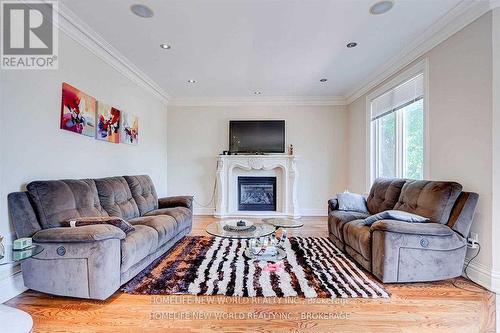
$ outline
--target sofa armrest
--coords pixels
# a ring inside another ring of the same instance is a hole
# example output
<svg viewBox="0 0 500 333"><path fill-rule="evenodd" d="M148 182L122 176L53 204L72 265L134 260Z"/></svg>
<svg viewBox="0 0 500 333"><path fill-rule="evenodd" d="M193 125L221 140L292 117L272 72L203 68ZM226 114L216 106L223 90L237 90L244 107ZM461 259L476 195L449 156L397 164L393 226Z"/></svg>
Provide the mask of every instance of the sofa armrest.
<svg viewBox="0 0 500 333"><path fill-rule="evenodd" d="M83 242L83 243L100 241L110 239L124 239L126 236L122 230L114 226L110 225L101 224L99 225L90 225L72 228L70 227L62 227L40 230L33 235L33 241L37 243L68 243Z"/></svg>
<svg viewBox="0 0 500 333"><path fill-rule="evenodd" d="M420 235L435 236L451 236L455 233L452 229L445 225L437 223L414 223L395 220L381 220L372 224L371 231L383 231L404 234Z"/></svg>
<svg viewBox="0 0 500 333"><path fill-rule="evenodd" d="M372 273L384 283L395 283L429 281L442 280L460 276L462 272L466 250L466 240L447 226L437 223L412 223L394 220L382 220L374 223L371 228L372 234Z"/></svg>
<svg viewBox="0 0 500 333"><path fill-rule="evenodd" d="M193 196L173 196L171 197L159 198L158 203L159 203L159 207L160 209L165 208L169 208L181 206L187 208L192 209Z"/></svg>
<svg viewBox="0 0 500 333"><path fill-rule="evenodd" d="M335 198L331 198L328 202L328 211L330 214L330 212L338 209L338 200L335 196Z"/></svg>

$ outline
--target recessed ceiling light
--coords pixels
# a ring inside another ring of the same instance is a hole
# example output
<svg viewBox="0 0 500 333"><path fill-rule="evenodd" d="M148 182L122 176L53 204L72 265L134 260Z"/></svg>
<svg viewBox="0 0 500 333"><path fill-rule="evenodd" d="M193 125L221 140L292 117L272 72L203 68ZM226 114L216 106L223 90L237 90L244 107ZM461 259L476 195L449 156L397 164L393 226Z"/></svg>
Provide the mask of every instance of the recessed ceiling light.
<svg viewBox="0 0 500 333"><path fill-rule="evenodd" d="M325 78L323 78L319 80L321 81L319 82L326 82L329 80Z"/></svg>
<svg viewBox="0 0 500 333"><path fill-rule="evenodd" d="M260 95L263 93L259 91L255 91L254 94L256 95Z"/></svg>
<svg viewBox="0 0 500 333"><path fill-rule="evenodd" d="M357 43L355 42L351 42L346 45L348 49L349 48L353 48L357 46Z"/></svg>
<svg viewBox="0 0 500 333"><path fill-rule="evenodd" d="M193 80L191 79L186 82L190 83L196 83L196 80Z"/></svg>
<svg viewBox="0 0 500 333"><path fill-rule="evenodd" d="M394 2L391 0L383 0L385 1L380 1L376 3L370 7L370 13L374 15L378 15L383 14L389 11L394 6Z"/></svg>
<svg viewBox="0 0 500 333"><path fill-rule="evenodd" d="M161 46L160 47L163 49L171 49L171 45L163 43L159 45Z"/></svg>
<svg viewBox="0 0 500 333"><path fill-rule="evenodd" d="M144 18L149 18L153 17L154 13L153 10L146 6L141 4L135 4L130 7L130 8L133 13L138 16Z"/></svg>

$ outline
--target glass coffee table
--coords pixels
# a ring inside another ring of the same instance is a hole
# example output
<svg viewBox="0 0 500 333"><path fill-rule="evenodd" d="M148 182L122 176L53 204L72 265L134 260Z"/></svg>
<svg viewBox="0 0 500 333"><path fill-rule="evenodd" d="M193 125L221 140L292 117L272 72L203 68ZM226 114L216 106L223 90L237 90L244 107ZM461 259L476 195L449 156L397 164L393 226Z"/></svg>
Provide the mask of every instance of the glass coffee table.
<svg viewBox="0 0 500 333"><path fill-rule="evenodd" d="M274 233L276 229L272 225L261 223L253 223L254 228L250 228L247 230L243 230L239 231L231 230L226 227L229 221L235 221L233 220L223 220L209 224L206 228L206 232L211 235L218 237L236 239L247 239L258 238L268 236Z"/></svg>
<svg viewBox="0 0 500 333"><path fill-rule="evenodd" d="M31 316L27 313L18 309L7 306L3 304L0 304L0 322L5 332L29 332L32 330L33 322ZM39 254L45 249L39 245L34 245L28 248L21 250L13 250L12 246L4 246L2 245L0 249L0 266L14 264L30 258Z"/></svg>
<svg viewBox="0 0 500 333"><path fill-rule="evenodd" d="M286 228L296 228L300 227L304 224L298 220L274 218L261 220L265 223L255 223L244 220L239 220L239 222L244 222L252 224L253 228L249 228L246 230L234 230L229 228L228 225L234 225L237 220L223 220L209 224L206 228L207 233L217 237L236 239L250 239L249 246L245 249L244 256L250 259L269 261L278 261L286 258L286 253L283 247L287 237ZM284 229L280 238L276 238L276 231L281 228Z"/></svg>
<svg viewBox="0 0 500 333"><path fill-rule="evenodd" d="M283 228L284 230L290 228L298 228L303 226L303 222L302 221L298 219L280 218L269 218L261 220L265 223L270 224L276 227L276 229Z"/></svg>

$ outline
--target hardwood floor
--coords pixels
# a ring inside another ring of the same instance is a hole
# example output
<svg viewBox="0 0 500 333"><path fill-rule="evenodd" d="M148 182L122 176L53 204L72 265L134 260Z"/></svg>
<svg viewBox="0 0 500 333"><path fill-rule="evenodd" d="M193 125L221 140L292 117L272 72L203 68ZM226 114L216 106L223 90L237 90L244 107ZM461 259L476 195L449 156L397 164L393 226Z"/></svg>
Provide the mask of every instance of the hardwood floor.
<svg viewBox="0 0 500 333"><path fill-rule="evenodd" d="M384 285L392 295L390 299L382 300L361 299L333 300L317 300L266 298L251 299L247 298L180 296L163 296L159 297L132 295L118 292L106 301L93 301L51 296L33 291L28 291L9 301L7 305L19 308L31 314L34 321L34 332L200 332L429 332L495 332L495 295L463 278L457 279L433 283L401 284ZM290 235L311 236L327 236L326 218L304 218L304 227L291 231ZM197 217L194 224L193 235L205 235L204 226L216 219L210 217Z"/></svg>

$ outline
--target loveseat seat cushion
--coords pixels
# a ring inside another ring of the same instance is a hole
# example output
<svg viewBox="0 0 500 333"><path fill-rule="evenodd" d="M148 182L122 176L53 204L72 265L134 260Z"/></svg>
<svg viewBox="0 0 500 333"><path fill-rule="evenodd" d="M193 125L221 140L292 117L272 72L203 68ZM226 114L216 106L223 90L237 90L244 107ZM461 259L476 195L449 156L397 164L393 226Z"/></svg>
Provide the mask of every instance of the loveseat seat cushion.
<svg viewBox="0 0 500 333"><path fill-rule="evenodd" d="M80 180L66 180L36 181L32 182L27 185L27 189L30 197L35 206L40 223L43 229L62 226L62 222L74 218L93 216L108 216L107 212L101 206L95 182L90 179L84 179Z"/></svg>
<svg viewBox="0 0 500 333"><path fill-rule="evenodd" d="M140 175L136 176L124 176L130 188L132 196L134 199L138 207L141 216L143 216L147 213L156 209L158 209L158 197L156 192L155 187L151 179L148 175Z"/></svg>
<svg viewBox="0 0 500 333"><path fill-rule="evenodd" d="M367 199L367 205L368 209L371 214L376 214L384 211L393 209L397 202L404 184L405 184L406 180L402 179L384 178L377 178L374 182L371 188L369 195Z"/></svg>
<svg viewBox="0 0 500 333"><path fill-rule="evenodd" d="M190 226L192 222L192 214L191 210L185 207L177 207L173 208L164 208L155 210L150 212L145 215L150 216L165 215L173 217L177 222L178 226L178 230L180 231Z"/></svg>
<svg viewBox="0 0 500 333"><path fill-rule="evenodd" d="M156 216L147 216L136 218L129 220L130 223L135 226L138 225L144 225L153 228L158 234L158 247L159 247L169 241L176 236L179 231L177 221L173 217L166 215L160 215Z"/></svg>
<svg viewBox="0 0 500 333"><path fill-rule="evenodd" d="M365 213L345 211L332 211L329 215L328 219L329 227L329 232L342 242L344 242L344 236L342 230L346 223L351 221L358 220L358 219L362 220L368 217L369 215Z"/></svg>
<svg viewBox="0 0 500 333"><path fill-rule="evenodd" d="M128 184L124 177L106 177L108 178L94 179L101 204L105 211L111 216L116 216L126 220L132 219L140 216L138 207L133 197Z"/></svg>
<svg viewBox="0 0 500 333"><path fill-rule="evenodd" d="M345 244L354 250L367 260L371 260L371 239L372 235L370 231L370 227L364 225L364 220L355 220L345 224L343 229L344 239Z"/></svg>
<svg viewBox="0 0 500 333"><path fill-rule="evenodd" d="M135 230L127 234L126 238L121 241L121 272L124 272L150 254L156 251L158 247L158 232L151 227L144 225L134 225Z"/></svg>
<svg viewBox="0 0 500 333"><path fill-rule="evenodd" d="M394 209L408 212L429 218L433 222L446 224L449 219L451 211L456 201L462 190L462 186L455 182L434 181L416 180L412 180L405 183L402 189L399 199L394 208Z"/></svg>

